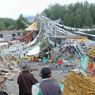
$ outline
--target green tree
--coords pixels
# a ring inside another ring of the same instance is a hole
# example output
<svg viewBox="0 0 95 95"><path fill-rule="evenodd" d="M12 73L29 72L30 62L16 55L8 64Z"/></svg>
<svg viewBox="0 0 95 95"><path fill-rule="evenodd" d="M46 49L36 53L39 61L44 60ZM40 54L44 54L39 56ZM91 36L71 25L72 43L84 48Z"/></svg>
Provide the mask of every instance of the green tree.
<svg viewBox="0 0 95 95"><path fill-rule="evenodd" d="M63 16L63 9L61 5L57 4L56 4L52 6L49 6L49 9L46 9L44 12L48 17L54 20L59 19L57 18L62 18Z"/></svg>
<svg viewBox="0 0 95 95"><path fill-rule="evenodd" d="M91 23L95 25L95 4L90 4L89 11L93 21L93 23ZM94 25L92 25L92 26L93 26Z"/></svg>
<svg viewBox="0 0 95 95"><path fill-rule="evenodd" d="M49 6L49 8L44 10L44 12L46 15L48 17L53 20L55 20L61 18L64 25L70 26L72 27L81 28L86 26L88 27L92 27L95 23L95 13L94 15L95 11L95 4L89 4L87 1L83 3L76 2L78 3L66 5L62 6L58 4L53 5Z"/></svg>
<svg viewBox="0 0 95 95"><path fill-rule="evenodd" d="M4 21L1 19L0 20L0 30L5 30L6 28Z"/></svg>
<svg viewBox="0 0 95 95"><path fill-rule="evenodd" d="M3 18L4 24L5 22L6 29L10 30L15 29L16 29L16 21L12 19L7 18Z"/></svg>
<svg viewBox="0 0 95 95"><path fill-rule="evenodd" d="M20 15L18 19L17 20L17 24L16 22L17 29L25 29L26 27L25 23L27 23L27 19L22 16L24 15Z"/></svg>

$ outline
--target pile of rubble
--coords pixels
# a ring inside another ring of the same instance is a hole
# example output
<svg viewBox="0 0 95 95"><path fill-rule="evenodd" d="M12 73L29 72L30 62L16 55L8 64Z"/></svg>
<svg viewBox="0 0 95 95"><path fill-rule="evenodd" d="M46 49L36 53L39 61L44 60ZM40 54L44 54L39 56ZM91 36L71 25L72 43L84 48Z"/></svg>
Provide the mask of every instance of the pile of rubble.
<svg viewBox="0 0 95 95"><path fill-rule="evenodd" d="M10 81L14 80L14 76L15 74L20 72L20 70L17 66L15 62L10 62L10 64L0 62L0 91L7 91L6 84L6 80L10 80Z"/></svg>
<svg viewBox="0 0 95 95"><path fill-rule="evenodd" d="M5 88L5 81L6 79L2 76L0 74L0 90L4 90Z"/></svg>

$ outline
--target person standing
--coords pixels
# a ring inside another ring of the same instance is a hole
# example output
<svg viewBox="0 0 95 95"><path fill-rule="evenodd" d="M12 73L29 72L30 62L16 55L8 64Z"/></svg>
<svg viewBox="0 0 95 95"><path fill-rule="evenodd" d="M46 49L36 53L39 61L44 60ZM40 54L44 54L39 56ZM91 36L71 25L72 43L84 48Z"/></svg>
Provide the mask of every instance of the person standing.
<svg viewBox="0 0 95 95"><path fill-rule="evenodd" d="M62 89L64 88L60 88L62 87L58 84L60 83L58 83L54 80L51 78L51 71L48 67L44 67L43 69L42 67L41 73L42 81L32 86L32 95L62 95Z"/></svg>
<svg viewBox="0 0 95 95"><path fill-rule="evenodd" d="M37 79L33 76L34 75L30 73L30 66L28 64L24 64L22 67L22 70L18 77L17 84L18 82L19 88L19 95L32 95L31 91L32 87L32 85L38 82Z"/></svg>

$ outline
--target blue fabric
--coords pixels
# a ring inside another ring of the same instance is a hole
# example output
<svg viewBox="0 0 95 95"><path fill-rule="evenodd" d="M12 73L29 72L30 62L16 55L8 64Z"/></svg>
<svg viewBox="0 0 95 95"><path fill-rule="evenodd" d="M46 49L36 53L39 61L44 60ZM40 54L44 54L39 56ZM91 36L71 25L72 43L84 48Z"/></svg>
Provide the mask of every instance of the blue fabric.
<svg viewBox="0 0 95 95"><path fill-rule="evenodd" d="M81 62L82 66L84 71L87 71L88 61L89 63L89 57L86 55L84 55L83 60Z"/></svg>
<svg viewBox="0 0 95 95"><path fill-rule="evenodd" d="M43 61L44 63L48 63L48 58L44 57L43 56Z"/></svg>
<svg viewBox="0 0 95 95"><path fill-rule="evenodd" d="M62 93L64 90L64 84L63 83L59 83L59 85L61 89Z"/></svg>

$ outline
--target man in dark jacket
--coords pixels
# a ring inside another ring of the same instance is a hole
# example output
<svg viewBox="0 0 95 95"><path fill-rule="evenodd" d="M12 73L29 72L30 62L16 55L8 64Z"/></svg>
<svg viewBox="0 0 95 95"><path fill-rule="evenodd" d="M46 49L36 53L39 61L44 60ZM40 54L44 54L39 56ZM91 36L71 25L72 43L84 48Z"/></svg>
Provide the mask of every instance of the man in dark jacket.
<svg viewBox="0 0 95 95"><path fill-rule="evenodd" d="M24 64L22 68L23 69L19 76L18 77L17 84L18 82L19 88L19 95L32 95L31 91L32 87L32 85L38 82L36 78L35 80L35 77L30 73L30 69L29 65L25 64Z"/></svg>
<svg viewBox="0 0 95 95"><path fill-rule="evenodd" d="M41 70L41 77L42 77L42 81L40 83L38 83L32 86L32 95L61 95L62 94L63 87L61 87L62 86L51 78L51 70L47 67L42 68L42 70ZM63 85L62 85L63 86ZM62 90L61 90L62 89Z"/></svg>

